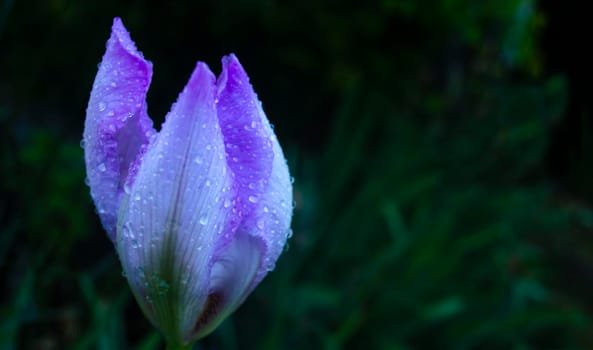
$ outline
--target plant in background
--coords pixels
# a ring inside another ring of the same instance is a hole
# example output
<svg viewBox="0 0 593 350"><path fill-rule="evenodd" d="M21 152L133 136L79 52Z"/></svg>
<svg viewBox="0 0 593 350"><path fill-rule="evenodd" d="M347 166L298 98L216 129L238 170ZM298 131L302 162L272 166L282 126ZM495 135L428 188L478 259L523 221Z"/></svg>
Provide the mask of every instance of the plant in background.
<svg viewBox="0 0 593 350"><path fill-rule="evenodd" d="M145 98L151 80L152 66L136 48L120 19L115 18L111 37L94 83L87 110L84 134L86 169L92 196L104 227L116 247L131 289L145 314L163 333L171 348L183 348L209 333L227 316L234 311L273 267L289 236L292 211L292 187L284 155L248 79L247 75L234 54L223 58L223 71L217 80L205 63L198 62L190 80L167 116L160 132L155 131L148 116Z"/></svg>

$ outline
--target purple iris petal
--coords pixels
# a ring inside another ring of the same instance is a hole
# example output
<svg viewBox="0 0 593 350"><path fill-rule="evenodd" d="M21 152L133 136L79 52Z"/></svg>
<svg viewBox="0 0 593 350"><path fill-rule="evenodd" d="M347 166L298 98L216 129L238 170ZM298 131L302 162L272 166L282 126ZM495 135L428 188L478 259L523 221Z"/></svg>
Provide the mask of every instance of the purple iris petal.
<svg viewBox="0 0 593 350"><path fill-rule="evenodd" d="M217 80L205 63L198 63L189 81L168 114L160 132L156 134L146 113L145 96L151 79L151 64L142 58L119 19L115 19L107 50L91 93L84 133L87 171L92 195L104 225L111 239L116 241L118 253L132 290L144 312L172 343L188 343L209 333L227 316L235 310L274 265L287 239L292 213L292 187L284 155L245 72L235 55L223 58L223 72Z"/></svg>
<svg viewBox="0 0 593 350"><path fill-rule="evenodd" d="M238 189L237 201L241 215L241 224L237 229L232 243L223 249L212 272L212 280L216 282L210 285L210 295L217 300L216 305L205 311L212 324L216 324L237 307L273 267L285 244L290 231L290 221L292 214L292 187L285 159L279 144L263 111L246 73L235 56L231 55L223 58L223 71L218 80L218 96L217 111L227 151L227 161L234 174L234 179ZM200 333L205 330L197 329Z"/></svg>
<svg viewBox="0 0 593 350"><path fill-rule="evenodd" d="M232 151L236 151L238 162L229 161L229 165L237 174L237 181L245 208L242 224L239 230L261 239L265 247L264 261L259 269L255 284L261 280L267 271L271 270L286 241L286 235L289 234L290 220L292 213L292 186L286 162L282 150L257 97L242 66L234 55L223 58L223 71L218 81L219 91L217 109L226 144L239 145L244 146L232 149L227 146L229 157L233 156Z"/></svg>
<svg viewBox="0 0 593 350"><path fill-rule="evenodd" d="M121 228L118 232L118 248L122 263L140 303L151 309L157 324L166 333L179 332L178 336L185 338L187 329L192 329L208 295L211 265L221 241L230 239L236 226L234 200L236 193L226 162L223 140L216 116L214 89L215 78L205 64L199 62L190 80L166 119L155 141L144 155L120 220ZM180 329L167 329L178 324Z"/></svg>
<svg viewBox="0 0 593 350"><path fill-rule="evenodd" d="M88 107L83 138L85 147L85 157L88 179L92 195L104 227L113 242L115 239L117 216L129 169L155 132L146 111L145 97L152 77L152 64L144 59L131 40L120 19L114 20L111 36L107 43L107 49L94 82Z"/></svg>

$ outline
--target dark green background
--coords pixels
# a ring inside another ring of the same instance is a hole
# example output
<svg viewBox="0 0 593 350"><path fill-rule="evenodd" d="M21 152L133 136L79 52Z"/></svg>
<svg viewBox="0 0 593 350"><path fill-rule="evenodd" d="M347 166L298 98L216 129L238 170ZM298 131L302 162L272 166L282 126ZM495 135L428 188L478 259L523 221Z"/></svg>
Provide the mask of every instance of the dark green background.
<svg viewBox="0 0 593 350"><path fill-rule="evenodd" d="M161 337L141 314L130 293L113 247L102 229L89 195L80 143L88 97L114 16L121 16L140 49L154 64L154 79L148 98L150 114L158 126L190 75L196 60L206 61L216 73L220 71L220 56L234 51L247 70L286 153L295 182L294 235L275 269L236 313L195 349L591 349L593 343L593 136L590 55L584 51L590 43L590 13L578 2L514 0L372 1L195 1L148 2L47 0L31 1L0 0L0 349L162 349Z"/></svg>

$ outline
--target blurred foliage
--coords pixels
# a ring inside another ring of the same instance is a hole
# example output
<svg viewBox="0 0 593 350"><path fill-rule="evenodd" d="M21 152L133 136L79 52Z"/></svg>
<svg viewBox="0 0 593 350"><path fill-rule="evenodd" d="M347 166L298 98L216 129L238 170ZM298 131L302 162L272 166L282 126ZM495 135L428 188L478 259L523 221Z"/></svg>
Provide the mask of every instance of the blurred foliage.
<svg viewBox="0 0 593 350"><path fill-rule="evenodd" d="M563 75L547 75L539 41L546 18L533 0L484 1L444 0L426 4L412 0L291 2L290 6L269 0L152 3L139 1L124 5L108 1L73 2L62 0L27 3L0 0L0 267L2 283L0 310L0 349L162 349L161 336L147 323L132 299L113 249L101 228L86 186L80 140L86 102L113 16L121 15L139 46L156 65L149 101L151 115L159 122L182 87L196 58L214 66L221 55L234 50L246 67L284 147L295 179L294 237L274 270L240 309L196 349L593 349L593 239L593 213L585 197L562 190L573 187L549 174L550 139L567 108L570 93ZM593 186L575 167L572 176L585 188Z"/></svg>

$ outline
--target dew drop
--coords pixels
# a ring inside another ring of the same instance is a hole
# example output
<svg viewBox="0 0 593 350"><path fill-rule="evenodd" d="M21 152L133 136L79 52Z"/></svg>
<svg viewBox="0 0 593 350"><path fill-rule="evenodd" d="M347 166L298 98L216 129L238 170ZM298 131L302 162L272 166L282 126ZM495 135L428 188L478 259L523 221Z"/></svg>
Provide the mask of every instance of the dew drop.
<svg viewBox="0 0 593 350"><path fill-rule="evenodd" d="M80 146L83 150L85 147L85 141L83 138L80 142Z"/></svg>
<svg viewBox="0 0 593 350"><path fill-rule="evenodd" d="M170 286L169 285L166 281L162 280L159 280L157 287L159 296L160 295L163 295L167 293L169 289Z"/></svg>
<svg viewBox="0 0 593 350"><path fill-rule="evenodd" d="M203 163L203 161L201 157L199 156L198 156L194 159L195 163L197 163L199 165Z"/></svg>
<svg viewBox="0 0 593 350"><path fill-rule="evenodd" d="M229 208L231 205L231 201L228 199L227 198L224 202L224 208Z"/></svg>
<svg viewBox="0 0 593 350"><path fill-rule="evenodd" d="M263 230L264 228L264 223L263 219L259 219L256 224L259 229Z"/></svg>
<svg viewBox="0 0 593 350"><path fill-rule="evenodd" d="M106 108L106 104L103 102L99 102L98 105L98 110L101 112L105 110Z"/></svg>
<svg viewBox="0 0 593 350"><path fill-rule="evenodd" d="M249 196L248 199L251 203L256 203L258 202L258 198L255 196Z"/></svg>
<svg viewBox="0 0 593 350"><path fill-rule="evenodd" d="M211 184L210 180L206 180L205 184L208 188L209 186L210 188Z"/></svg>
<svg viewBox="0 0 593 350"><path fill-rule="evenodd" d="M202 225L206 225L208 222L208 217L206 215L202 215L199 220L199 223Z"/></svg>
<svg viewBox="0 0 593 350"><path fill-rule="evenodd" d="M98 166L98 170L102 172L105 172L106 170L106 165L104 163L100 163Z"/></svg>

